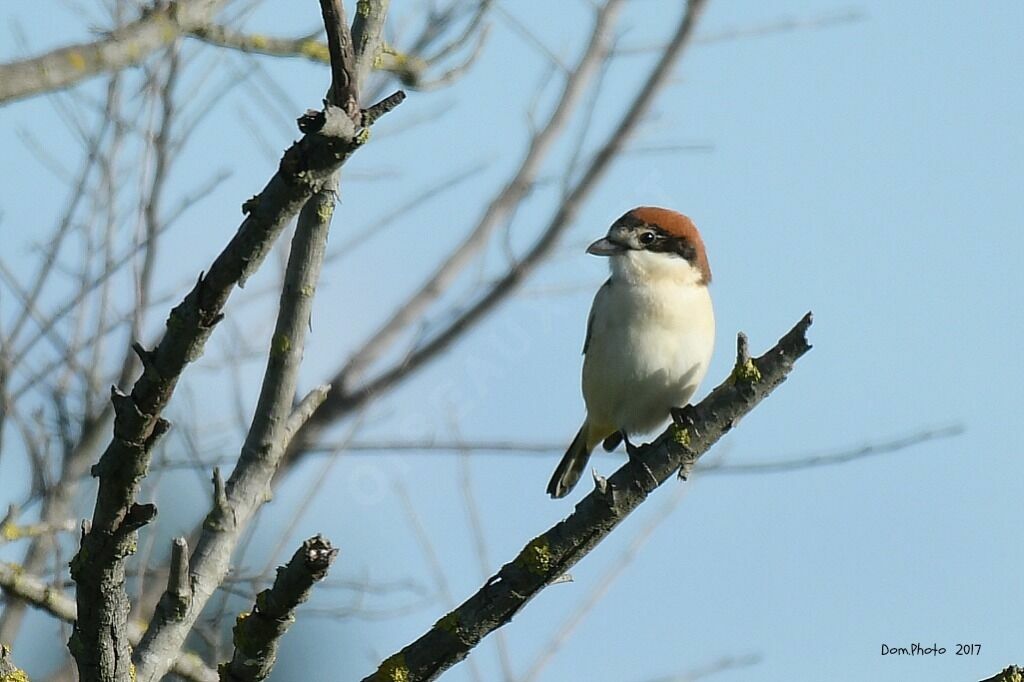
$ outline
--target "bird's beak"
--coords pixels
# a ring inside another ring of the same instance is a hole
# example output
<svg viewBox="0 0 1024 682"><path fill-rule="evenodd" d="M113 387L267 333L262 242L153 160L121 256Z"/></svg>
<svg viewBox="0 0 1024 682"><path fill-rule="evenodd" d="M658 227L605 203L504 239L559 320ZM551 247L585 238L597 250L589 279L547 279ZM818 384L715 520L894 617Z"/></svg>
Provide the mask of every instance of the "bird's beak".
<svg viewBox="0 0 1024 682"><path fill-rule="evenodd" d="M625 251L625 247L605 237L596 241L589 245L586 251L588 254L600 256L610 256L617 255Z"/></svg>

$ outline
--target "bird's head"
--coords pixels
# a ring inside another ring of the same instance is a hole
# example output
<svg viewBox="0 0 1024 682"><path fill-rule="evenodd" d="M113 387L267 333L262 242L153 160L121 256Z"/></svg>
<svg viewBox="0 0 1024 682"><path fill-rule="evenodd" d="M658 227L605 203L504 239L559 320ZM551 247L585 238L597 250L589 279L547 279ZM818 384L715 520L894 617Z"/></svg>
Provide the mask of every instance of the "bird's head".
<svg viewBox="0 0 1024 682"><path fill-rule="evenodd" d="M711 272L701 235L690 218L672 210L655 207L639 207L629 211L613 223L605 237L594 242L586 249L589 254L611 257L613 272L630 279L649 280L665 278L702 286L711 282Z"/></svg>

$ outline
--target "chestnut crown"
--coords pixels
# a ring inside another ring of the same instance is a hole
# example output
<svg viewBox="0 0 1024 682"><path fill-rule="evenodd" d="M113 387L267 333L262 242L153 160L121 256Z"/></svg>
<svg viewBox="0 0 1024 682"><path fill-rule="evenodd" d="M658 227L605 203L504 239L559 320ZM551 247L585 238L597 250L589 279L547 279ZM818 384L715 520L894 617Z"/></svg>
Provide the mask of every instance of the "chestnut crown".
<svg viewBox="0 0 1024 682"><path fill-rule="evenodd" d="M670 254L683 258L694 266L701 274L703 284L710 283L712 277L703 241L699 232L690 218L673 210L657 207L642 206L628 211L613 224L610 233L628 234L630 238L626 240L631 248Z"/></svg>

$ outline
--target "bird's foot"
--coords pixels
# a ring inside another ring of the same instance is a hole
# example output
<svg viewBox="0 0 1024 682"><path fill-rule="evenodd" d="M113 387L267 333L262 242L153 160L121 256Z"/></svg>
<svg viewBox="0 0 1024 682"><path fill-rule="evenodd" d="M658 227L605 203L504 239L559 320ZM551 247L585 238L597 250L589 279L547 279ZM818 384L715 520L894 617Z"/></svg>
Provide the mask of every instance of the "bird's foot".
<svg viewBox="0 0 1024 682"><path fill-rule="evenodd" d="M639 456L641 448L633 444L625 434L623 434L623 439L625 446L626 451L628 456L630 460L635 460Z"/></svg>
<svg viewBox="0 0 1024 682"><path fill-rule="evenodd" d="M673 421L677 426L688 427L695 425L696 411L692 404L688 404L682 407L674 407L670 408L670 414Z"/></svg>

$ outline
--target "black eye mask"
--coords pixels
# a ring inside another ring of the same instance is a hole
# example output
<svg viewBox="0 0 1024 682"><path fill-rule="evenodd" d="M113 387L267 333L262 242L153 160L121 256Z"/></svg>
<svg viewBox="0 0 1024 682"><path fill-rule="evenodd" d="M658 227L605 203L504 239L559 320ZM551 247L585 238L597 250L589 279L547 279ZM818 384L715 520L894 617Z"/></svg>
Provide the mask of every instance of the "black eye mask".
<svg viewBox="0 0 1024 682"><path fill-rule="evenodd" d="M679 256L691 263L696 259L696 249L690 241L684 238L671 235L656 226L646 225L640 223L635 226L628 226L633 229L643 230L645 234L649 234L654 237L646 242L643 235L637 239L641 249L659 253L669 253Z"/></svg>

